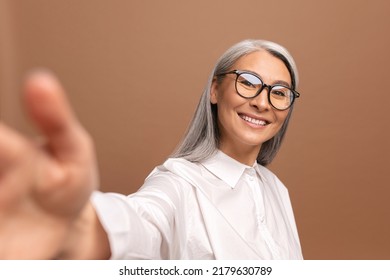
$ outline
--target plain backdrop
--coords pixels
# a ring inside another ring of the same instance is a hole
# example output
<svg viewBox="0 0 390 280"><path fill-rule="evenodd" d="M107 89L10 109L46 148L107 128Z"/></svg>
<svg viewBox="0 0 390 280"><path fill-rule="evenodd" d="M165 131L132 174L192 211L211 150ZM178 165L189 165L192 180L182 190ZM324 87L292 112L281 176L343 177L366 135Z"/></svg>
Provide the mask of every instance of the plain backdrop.
<svg viewBox="0 0 390 280"><path fill-rule="evenodd" d="M34 135L34 130L24 115L20 101L20 88L24 75L32 69L42 67L50 69L59 76L80 119L95 140L101 174L101 190L130 193L137 190L151 170L167 158L183 135L191 118L210 72L219 56L234 43L247 38L259 38L278 42L290 50L299 67L301 97L297 101L289 130L282 149L270 167L288 187L294 208L305 259L390 259L390 182L390 139L389 124L390 84L389 79L390 51L390 2L386 0L270 1L253 0L139 1L117 0L0 0L0 119L29 135Z"/></svg>

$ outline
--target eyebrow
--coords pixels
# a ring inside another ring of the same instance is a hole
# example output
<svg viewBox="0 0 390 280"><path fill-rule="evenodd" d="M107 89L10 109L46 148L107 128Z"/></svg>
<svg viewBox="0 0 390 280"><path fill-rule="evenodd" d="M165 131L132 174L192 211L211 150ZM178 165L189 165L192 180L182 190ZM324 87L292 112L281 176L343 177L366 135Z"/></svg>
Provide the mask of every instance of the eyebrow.
<svg viewBox="0 0 390 280"><path fill-rule="evenodd" d="M283 85L288 87L291 88L291 85L288 83L282 80L277 80L275 81L274 81L273 85Z"/></svg>

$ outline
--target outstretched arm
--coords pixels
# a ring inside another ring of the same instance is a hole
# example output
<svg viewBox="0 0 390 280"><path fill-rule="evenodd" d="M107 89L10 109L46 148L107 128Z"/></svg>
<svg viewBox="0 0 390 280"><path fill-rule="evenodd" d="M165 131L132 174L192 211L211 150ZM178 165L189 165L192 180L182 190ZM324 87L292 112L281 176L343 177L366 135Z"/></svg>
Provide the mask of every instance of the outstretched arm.
<svg viewBox="0 0 390 280"><path fill-rule="evenodd" d="M0 122L0 259L21 259L80 258L108 258L110 254L107 237L89 201L91 193L98 185L97 165L92 140L76 118L66 98L63 88L54 76L46 72L37 72L30 75L25 82L23 98L27 113L36 125L42 136L40 143L22 135Z"/></svg>

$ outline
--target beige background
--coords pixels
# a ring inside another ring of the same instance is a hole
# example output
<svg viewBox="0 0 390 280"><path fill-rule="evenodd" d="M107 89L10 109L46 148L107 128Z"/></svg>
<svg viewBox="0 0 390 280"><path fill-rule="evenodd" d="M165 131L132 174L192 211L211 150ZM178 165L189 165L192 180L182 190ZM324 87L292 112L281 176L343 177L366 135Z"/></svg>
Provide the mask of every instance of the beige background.
<svg viewBox="0 0 390 280"><path fill-rule="evenodd" d="M194 1L66 0L0 0L0 119L27 133L33 132L22 114L19 97L20 83L28 70L37 67L47 67L59 75L81 120L95 139L101 172L101 188L106 191L129 193L137 189L154 166L163 162L181 138L193 113L207 78L217 58L232 44L246 38L262 38L278 42L287 47L296 59L300 71L301 81L299 88L301 92L285 144L271 167L289 188L299 229L305 259L390 259L389 148L390 139L389 124L390 84L389 79L390 51L390 2L385 0L323 1L198 0Z"/></svg>

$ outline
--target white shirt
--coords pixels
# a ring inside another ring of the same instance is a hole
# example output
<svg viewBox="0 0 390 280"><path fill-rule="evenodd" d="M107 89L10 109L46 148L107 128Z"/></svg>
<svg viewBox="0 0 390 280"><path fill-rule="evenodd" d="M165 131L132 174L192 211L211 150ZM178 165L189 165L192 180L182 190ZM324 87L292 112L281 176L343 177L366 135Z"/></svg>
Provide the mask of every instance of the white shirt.
<svg viewBox="0 0 390 280"><path fill-rule="evenodd" d="M162 165L154 169L138 192L128 196L118 194L95 192L92 201L102 224L108 235L113 259L302 259L301 249L288 191L273 173L263 166L256 164L252 167L242 164L219 151L215 155L202 163L192 163L183 159L169 159Z"/></svg>

